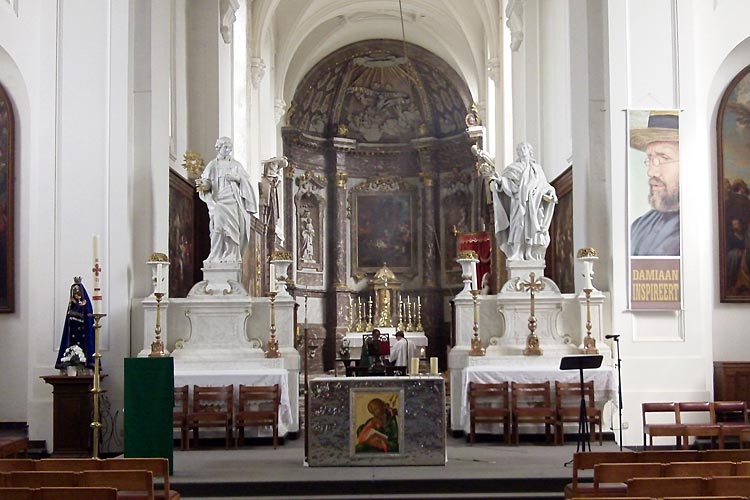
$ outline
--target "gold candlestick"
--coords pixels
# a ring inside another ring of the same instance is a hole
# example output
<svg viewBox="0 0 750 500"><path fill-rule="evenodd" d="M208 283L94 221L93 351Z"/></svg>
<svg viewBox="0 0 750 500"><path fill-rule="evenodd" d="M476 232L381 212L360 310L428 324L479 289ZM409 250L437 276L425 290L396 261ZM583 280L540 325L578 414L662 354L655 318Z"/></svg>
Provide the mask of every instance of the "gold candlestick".
<svg viewBox="0 0 750 500"><path fill-rule="evenodd" d="M403 314L403 305L404 303L402 302L400 292L398 295L398 319L397 330L399 331L403 331L404 329Z"/></svg>
<svg viewBox="0 0 750 500"><path fill-rule="evenodd" d="M368 297L367 309L369 312L367 316L366 332L367 331L371 331L373 328L373 303L372 296Z"/></svg>
<svg viewBox="0 0 750 500"><path fill-rule="evenodd" d="M353 298L350 294L349 299L349 303L348 312L349 316L348 329L350 331L354 331L355 326L354 319L354 315Z"/></svg>
<svg viewBox="0 0 750 500"><path fill-rule="evenodd" d="M365 331L366 323L365 304L361 302L361 298L358 298L359 306L359 310L357 327L357 331L360 332Z"/></svg>
<svg viewBox="0 0 750 500"><path fill-rule="evenodd" d="M421 320L421 301L419 297L417 298L416 311L416 320L415 331L423 331L423 326Z"/></svg>
<svg viewBox="0 0 750 500"><path fill-rule="evenodd" d="M410 332L414 330L412 319L412 303L410 299L411 298L407 296L407 300L406 307L407 311L407 315L406 332Z"/></svg>
<svg viewBox="0 0 750 500"><path fill-rule="evenodd" d="M535 293L544 289L544 283L536 278L535 273L531 272L529 275L529 280L517 282L516 289L520 291L530 292L530 314L528 322L529 334L526 341L526 347L523 352L524 355L541 355L542 351L539 347L539 340L535 333L537 322L535 315Z"/></svg>
<svg viewBox="0 0 750 500"><path fill-rule="evenodd" d="M92 452L92 458L99 458L99 445L101 428L102 426L100 416L100 395L101 391L100 378L100 361L101 355L99 352L99 343L101 323L101 319L107 316L106 314L97 313L91 315L94 320L94 352L93 356L94 360L94 368L93 387L91 391L93 396L93 420L90 425L92 432L93 447Z"/></svg>
<svg viewBox="0 0 750 500"><path fill-rule="evenodd" d="M275 311L275 300L276 292L270 292L270 337L267 345L268 349L265 353L265 358L277 358L280 356L278 344L278 340L276 338Z"/></svg>
<svg viewBox="0 0 750 500"><path fill-rule="evenodd" d="M471 293L473 301L473 336L471 342L471 348L469 352L469 356L485 356L486 351L482 344L479 334L478 313L478 300L479 290L471 290Z"/></svg>
<svg viewBox="0 0 750 500"><path fill-rule="evenodd" d="M155 339L151 346L151 351L148 357L165 357L166 355L163 342L160 337L161 332L160 317L160 305L164 295L164 292L153 292L157 302L156 311Z"/></svg>
<svg viewBox="0 0 750 500"><path fill-rule="evenodd" d="M587 314L586 327L587 332L583 344L583 354L598 354L599 352L596 346L596 341L591 335L592 324L591 320L590 301L590 297L593 290L588 288L583 290L585 294L586 300L586 310Z"/></svg>

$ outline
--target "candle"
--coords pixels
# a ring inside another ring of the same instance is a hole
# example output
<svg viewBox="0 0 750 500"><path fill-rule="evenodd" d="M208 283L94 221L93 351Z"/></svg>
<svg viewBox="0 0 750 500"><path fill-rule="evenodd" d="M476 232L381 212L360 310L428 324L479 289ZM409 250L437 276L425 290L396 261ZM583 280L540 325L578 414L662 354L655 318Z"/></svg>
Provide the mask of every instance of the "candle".
<svg viewBox="0 0 750 500"><path fill-rule="evenodd" d="M93 275L94 287L92 297L93 314L102 314L102 300L101 281L101 267L99 263L99 235L93 235L93 264L92 271Z"/></svg>
<svg viewBox="0 0 750 500"><path fill-rule="evenodd" d="M163 263L157 263L156 284L155 289L155 293L164 293L163 280L164 282L163 269Z"/></svg>
<svg viewBox="0 0 750 500"><path fill-rule="evenodd" d="M419 373L419 359L416 357L411 358L410 374L413 375L418 375Z"/></svg>
<svg viewBox="0 0 750 500"><path fill-rule="evenodd" d="M438 358L436 357L431 357L430 360L430 374L433 375L437 375L438 373Z"/></svg>
<svg viewBox="0 0 750 500"><path fill-rule="evenodd" d="M592 276L593 272L593 263L589 261L584 261L584 269L585 283L584 288L586 289L593 290Z"/></svg>
<svg viewBox="0 0 750 500"><path fill-rule="evenodd" d="M420 358L425 358L426 354L426 352L424 347L421 347L420 350Z"/></svg>

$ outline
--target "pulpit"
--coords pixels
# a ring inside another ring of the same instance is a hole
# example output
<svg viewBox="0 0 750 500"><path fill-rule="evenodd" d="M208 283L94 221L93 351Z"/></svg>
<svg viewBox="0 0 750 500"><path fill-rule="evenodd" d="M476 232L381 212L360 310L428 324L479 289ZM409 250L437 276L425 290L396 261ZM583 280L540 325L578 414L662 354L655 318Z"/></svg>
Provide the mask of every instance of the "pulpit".
<svg viewBox="0 0 750 500"><path fill-rule="evenodd" d="M89 375L71 376L55 375L41 377L47 383L53 386L53 457L84 457L92 455L92 433L90 425L92 421L93 399L91 392L93 385L93 376Z"/></svg>

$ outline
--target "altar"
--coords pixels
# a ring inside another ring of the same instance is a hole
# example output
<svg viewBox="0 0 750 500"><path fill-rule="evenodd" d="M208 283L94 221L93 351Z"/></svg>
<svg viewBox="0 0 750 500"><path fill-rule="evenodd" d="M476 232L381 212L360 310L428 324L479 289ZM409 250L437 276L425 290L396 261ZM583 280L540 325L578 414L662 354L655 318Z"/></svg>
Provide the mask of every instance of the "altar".
<svg viewBox="0 0 750 500"><path fill-rule="evenodd" d="M445 382L441 376L411 376L407 377L368 377L346 378L322 377L310 380L308 466L383 466L406 465L446 465Z"/></svg>

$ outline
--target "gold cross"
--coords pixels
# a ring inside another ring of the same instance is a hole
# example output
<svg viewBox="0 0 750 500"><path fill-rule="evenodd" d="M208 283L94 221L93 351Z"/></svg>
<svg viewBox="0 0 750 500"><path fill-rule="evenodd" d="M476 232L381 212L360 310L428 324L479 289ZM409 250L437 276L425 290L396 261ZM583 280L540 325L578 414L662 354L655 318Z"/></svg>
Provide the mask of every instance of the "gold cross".
<svg viewBox="0 0 750 500"><path fill-rule="evenodd" d="M535 273L531 272L529 275L529 280L517 282L516 287L517 291L530 292L533 298L534 293L543 290L545 286L543 281L537 279Z"/></svg>
<svg viewBox="0 0 750 500"><path fill-rule="evenodd" d="M99 277L99 275L102 270L102 268L100 267L98 262L96 262L94 267L92 268L92 272L94 273L96 277Z"/></svg>

